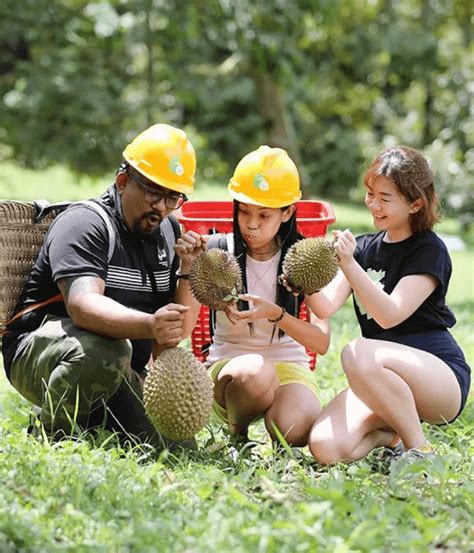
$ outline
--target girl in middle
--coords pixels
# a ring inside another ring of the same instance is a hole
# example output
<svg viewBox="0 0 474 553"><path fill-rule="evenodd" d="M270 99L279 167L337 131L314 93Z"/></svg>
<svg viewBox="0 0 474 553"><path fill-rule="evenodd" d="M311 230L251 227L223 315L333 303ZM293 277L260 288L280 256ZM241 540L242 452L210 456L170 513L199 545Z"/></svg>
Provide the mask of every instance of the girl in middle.
<svg viewBox="0 0 474 553"><path fill-rule="evenodd" d="M273 440L277 439L276 426L290 446L306 446L310 430L321 411L314 374L309 367L309 357L304 348L323 354L328 350L330 335L328 321L313 318L311 323L297 318L302 299L310 310L314 296L296 297L279 283L278 277L282 270L282 263L285 253L290 246L303 237L297 230L295 202L301 198L299 174L294 163L284 149L262 146L244 157L237 166L228 187L234 202L233 234L209 237L208 247L219 247L233 251L241 267L246 293L240 296L240 301L225 312L217 311L215 330L207 361L214 384L214 413L228 425L229 434L246 439L250 423L263 417L266 429Z"/></svg>

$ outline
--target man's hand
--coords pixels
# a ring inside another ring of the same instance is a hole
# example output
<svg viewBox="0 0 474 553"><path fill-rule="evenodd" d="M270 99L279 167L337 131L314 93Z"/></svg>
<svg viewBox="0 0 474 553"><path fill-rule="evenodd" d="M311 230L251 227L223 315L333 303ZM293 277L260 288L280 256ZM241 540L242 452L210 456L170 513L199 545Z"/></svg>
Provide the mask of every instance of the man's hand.
<svg viewBox="0 0 474 553"><path fill-rule="evenodd" d="M164 351L169 348L160 344L157 343L159 342L153 341L152 346L152 353L150 363L150 367L152 366L155 359Z"/></svg>
<svg viewBox="0 0 474 553"><path fill-rule="evenodd" d="M194 231L188 231L180 236L175 245L174 248L176 254L180 258L181 262L180 270L183 274L188 272L194 259L207 248L207 236L200 235Z"/></svg>
<svg viewBox="0 0 474 553"><path fill-rule="evenodd" d="M150 325L153 338L157 341L161 348L167 348L176 347L183 338L183 316L190 308L179 304L170 303L159 309L152 315Z"/></svg>

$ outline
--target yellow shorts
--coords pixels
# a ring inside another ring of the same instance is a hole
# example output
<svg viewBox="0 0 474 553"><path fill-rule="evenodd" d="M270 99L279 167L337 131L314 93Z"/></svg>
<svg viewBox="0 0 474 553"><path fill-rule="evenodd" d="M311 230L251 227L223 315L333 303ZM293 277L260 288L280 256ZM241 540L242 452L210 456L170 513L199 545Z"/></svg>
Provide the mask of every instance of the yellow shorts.
<svg viewBox="0 0 474 553"><path fill-rule="evenodd" d="M280 382L280 386L287 384L297 383L305 386L317 396L316 374L308 368L289 362L274 362L275 369ZM215 382L219 373L230 359L223 359L216 362L207 369L213 382ZM226 409L214 400L213 403L213 413L220 422L228 423Z"/></svg>

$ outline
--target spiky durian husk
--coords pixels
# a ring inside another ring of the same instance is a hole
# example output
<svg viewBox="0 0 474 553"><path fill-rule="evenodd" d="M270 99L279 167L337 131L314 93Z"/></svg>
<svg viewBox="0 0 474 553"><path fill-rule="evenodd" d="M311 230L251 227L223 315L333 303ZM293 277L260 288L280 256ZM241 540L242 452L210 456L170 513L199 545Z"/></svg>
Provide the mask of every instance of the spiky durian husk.
<svg viewBox="0 0 474 553"><path fill-rule="evenodd" d="M190 272L190 283L192 292L195 298L202 304L207 306L211 309L218 310L225 310L229 304L243 289L241 271L239 266L233 254L227 251L217 248L213 248L200 254L193 262Z"/></svg>
<svg viewBox="0 0 474 553"><path fill-rule="evenodd" d="M150 419L161 434L173 440L184 440L192 437L206 425L209 419L212 407L213 397L213 384L204 366L190 351L180 348L170 348L160 354L149 371L144 383L143 394L144 405Z"/></svg>
<svg viewBox="0 0 474 553"><path fill-rule="evenodd" d="M328 239L320 237L303 239L297 242L288 249L283 262L283 271L291 288L300 293L307 295L317 292L323 288L335 277L338 270L337 257L333 243Z"/></svg>

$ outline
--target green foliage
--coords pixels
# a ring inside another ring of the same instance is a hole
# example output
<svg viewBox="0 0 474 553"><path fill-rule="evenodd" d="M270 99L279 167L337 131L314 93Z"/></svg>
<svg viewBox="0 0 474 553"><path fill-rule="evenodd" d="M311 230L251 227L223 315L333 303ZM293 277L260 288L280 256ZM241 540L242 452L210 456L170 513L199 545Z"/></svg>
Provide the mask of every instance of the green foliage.
<svg viewBox="0 0 474 553"><path fill-rule="evenodd" d="M376 464L374 455L349 466L319 467L305 450L274 451L264 436L263 423L253 427L251 437L263 442L252 450L235 448L227 445L220 428L213 423L199 435L199 451L148 459L146 450L120 448L114 439L106 435L88 436L56 443L41 442L24 434L29 406L0 376L0 551L15 551L170 551L272 552L305 550L312 551L408 552L433 550L468 551L474 547L471 524L471 508L474 491L472 472L474 416L474 405L471 398L465 412L454 425L429 429L429 435L440 455L431 463L422 461L411 466L393 467L388 471ZM338 361L340 348L358 333L350 306L337 313L333 325L334 341L327 355L319 359L317 368L321 399L325 403L346 384ZM470 359L474 359L474 350L468 333L458 334L456 330L466 328L474 322L472 309L461 308L456 312L459 320L455 333Z"/></svg>
<svg viewBox="0 0 474 553"><path fill-rule="evenodd" d="M246 153L263 142L287 148L299 165L307 194L342 199L356 197L363 168L381 147L401 142L426 150L438 172L438 186L448 214L460 214L464 229L472 222L474 191L472 97L473 69L471 11L470 1L388 0L361 1L292 0L291 11L284 0L189 0L92 1L88 0L3 0L0 11L0 153L34 168L62 162L81 174L103 175L114 168L128 139L151 122L164 121L184 127L197 145L200 173L207 179L228 179L235 164Z"/></svg>
<svg viewBox="0 0 474 553"><path fill-rule="evenodd" d="M121 92L128 77L126 69L129 57L124 46L124 38L113 5L95 4L83 1L71 2L25 1L20 3L6 0L0 8L10 16L0 18L0 43L4 54L1 59L2 73L0 115L6 143L10 146L16 159L30 166L40 167L50 163L64 163L83 173L103 173L118 157L126 139L125 129L116 123L124 119L129 108Z"/></svg>

